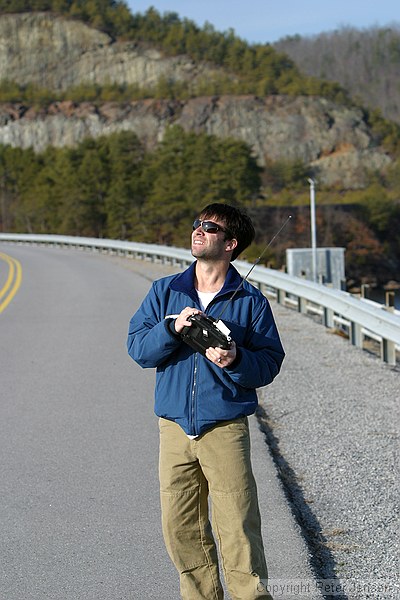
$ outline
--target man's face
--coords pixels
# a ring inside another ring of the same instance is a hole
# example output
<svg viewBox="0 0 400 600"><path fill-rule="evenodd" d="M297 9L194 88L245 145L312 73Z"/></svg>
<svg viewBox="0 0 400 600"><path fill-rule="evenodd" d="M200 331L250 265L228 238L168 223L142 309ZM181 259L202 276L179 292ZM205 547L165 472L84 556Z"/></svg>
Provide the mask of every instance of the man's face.
<svg viewBox="0 0 400 600"><path fill-rule="evenodd" d="M198 259L209 260L220 260L227 257L227 249L226 251L227 242L224 223L216 217L203 219L201 216L199 220L203 223L203 227L200 223L193 231L192 236L191 251L193 256ZM206 225L211 223L212 224L218 225L220 229L214 233L211 225ZM209 227L210 231L207 231L207 227ZM198 223L196 221L194 227Z"/></svg>

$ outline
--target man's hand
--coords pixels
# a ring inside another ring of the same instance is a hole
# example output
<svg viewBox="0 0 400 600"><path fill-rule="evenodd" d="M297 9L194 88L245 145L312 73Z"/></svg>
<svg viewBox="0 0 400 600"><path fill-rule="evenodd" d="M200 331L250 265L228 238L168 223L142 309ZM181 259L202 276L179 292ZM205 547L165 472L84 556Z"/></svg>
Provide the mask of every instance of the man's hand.
<svg viewBox="0 0 400 600"><path fill-rule="evenodd" d="M236 356L236 345L234 341L232 341L232 345L230 349L226 350L218 347L211 347L207 349L205 354L207 358L221 368L228 367L235 360Z"/></svg>
<svg viewBox="0 0 400 600"><path fill-rule="evenodd" d="M187 319L193 315L201 313L201 311L195 308L188 307L184 308L176 319L174 324L176 333L181 333L181 332L185 326L190 326L193 324Z"/></svg>

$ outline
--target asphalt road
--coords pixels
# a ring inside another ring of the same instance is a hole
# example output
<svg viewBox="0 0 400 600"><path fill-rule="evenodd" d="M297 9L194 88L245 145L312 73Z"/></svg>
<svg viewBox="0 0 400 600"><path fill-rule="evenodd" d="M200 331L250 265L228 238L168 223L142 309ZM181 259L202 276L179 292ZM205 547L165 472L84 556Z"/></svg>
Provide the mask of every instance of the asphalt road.
<svg viewBox="0 0 400 600"><path fill-rule="evenodd" d="M148 290L152 279L160 274L153 265L81 251L0 244L0 250L22 264L22 282L18 291L0 316L0 492L0 600L151 600L179 598L178 579L164 548L161 534L158 488L158 424L153 412L154 371L140 369L127 355L125 344L129 319ZM307 550L287 503L262 434L252 417L254 469L258 483L270 577L275 580L312 582ZM0 291L6 282L9 265L0 259ZM278 598L298 597L287 592ZM307 598L318 598L320 594L312 592Z"/></svg>

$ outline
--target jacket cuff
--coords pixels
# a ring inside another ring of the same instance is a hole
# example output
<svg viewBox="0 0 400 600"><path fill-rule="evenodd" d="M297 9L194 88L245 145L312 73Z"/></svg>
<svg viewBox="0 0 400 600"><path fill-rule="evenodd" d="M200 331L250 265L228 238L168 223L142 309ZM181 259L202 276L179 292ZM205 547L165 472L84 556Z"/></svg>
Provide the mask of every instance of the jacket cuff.
<svg viewBox="0 0 400 600"><path fill-rule="evenodd" d="M181 337L176 331L174 326L175 320L176 319L170 318L169 319L165 319L165 326L169 334L172 335L176 340L181 339Z"/></svg>
<svg viewBox="0 0 400 600"><path fill-rule="evenodd" d="M234 360L227 368L227 370L234 369L235 369L240 362L242 357L242 355L241 351L239 347L236 347L236 356Z"/></svg>

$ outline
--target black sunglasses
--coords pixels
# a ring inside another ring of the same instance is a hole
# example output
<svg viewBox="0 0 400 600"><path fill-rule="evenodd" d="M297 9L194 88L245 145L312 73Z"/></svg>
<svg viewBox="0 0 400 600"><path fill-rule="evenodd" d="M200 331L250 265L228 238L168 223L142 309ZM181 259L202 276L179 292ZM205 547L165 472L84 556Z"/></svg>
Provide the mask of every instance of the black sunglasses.
<svg viewBox="0 0 400 600"><path fill-rule="evenodd" d="M193 223L193 230L196 230L200 225L204 232L216 234L219 231L221 231L228 234L228 230L225 229L219 225L211 221L196 219Z"/></svg>

